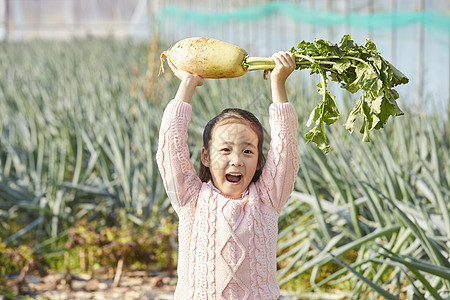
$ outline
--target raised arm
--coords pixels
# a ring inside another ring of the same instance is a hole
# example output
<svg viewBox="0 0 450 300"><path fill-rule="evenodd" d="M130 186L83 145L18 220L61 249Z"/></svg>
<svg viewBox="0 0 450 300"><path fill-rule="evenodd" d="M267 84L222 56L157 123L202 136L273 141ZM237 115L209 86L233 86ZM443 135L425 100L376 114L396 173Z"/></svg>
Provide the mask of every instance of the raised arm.
<svg viewBox="0 0 450 300"><path fill-rule="evenodd" d="M262 173L257 185L261 195L263 195L262 200L271 205L280 213L282 208L288 200L293 188L294 181L297 175L299 163L299 159L297 151L297 114L293 105L288 100L285 85L287 79L295 68L295 59L292 53L288 52L277 52L272 57L276 64L276 66L271 74L271 83L273 103L270 107L269 112L271 131L271 140L266 162Z"/></svg>
<svg viewBox="0 0 450 300"><path fill-rule="evenodd" d="M187 145L188 129L192 108L190 104L195 88L203 84L203 78L188 73L175 68L169 63L174 73L181 81L179 88L174 99L167 106L164 112L160 129L157 157L158 165L164 184L167 194L175 210L178 212L181 207L192 204L196 199L201 187L201 182L190 159L189 149Z"/></svg>

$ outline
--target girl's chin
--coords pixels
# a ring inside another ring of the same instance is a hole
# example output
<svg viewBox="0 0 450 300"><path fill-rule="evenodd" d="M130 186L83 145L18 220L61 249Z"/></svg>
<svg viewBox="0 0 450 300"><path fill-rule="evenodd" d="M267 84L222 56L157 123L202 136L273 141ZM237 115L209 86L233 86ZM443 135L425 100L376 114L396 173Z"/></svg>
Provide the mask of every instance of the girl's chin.
<svg viewBox="0 0 450 300"><path fill-rule="evenodd" d="M223 194L229 197L240 197L245 190L235 185L231 184L230 185L230 186L222 191Z"/></svg>
<svg viewBox="0 0 450 300"><path fill-rule="evenodd" d="M226 180L226 179L220 182L220 184L215 184L213 183L218 190L224 195L228 197L235 198L239 198L246 189L249 183L246 184L242 177L240 180L236 181L232 181Z"/></svg>

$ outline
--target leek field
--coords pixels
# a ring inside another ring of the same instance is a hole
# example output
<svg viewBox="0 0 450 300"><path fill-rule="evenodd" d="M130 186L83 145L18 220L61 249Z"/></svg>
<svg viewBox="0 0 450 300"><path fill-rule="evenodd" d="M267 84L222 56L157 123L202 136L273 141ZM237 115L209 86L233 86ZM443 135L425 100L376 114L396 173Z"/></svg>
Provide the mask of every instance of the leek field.
<svg viewBox="0 0 450 300"><path fill-rule="evenodd" d="M93 276L103 267L108 266L118 286L122 271L160 266L174 272L177 256L177 219L166 197L155 159L159 127L164 107L175 94L179 82L168 70L158 77L159 53L168 46L124 40L87 38L68 42L40 41L1 44L0 111L0 293L12 297L17 293L8 280L10 274L20 274L20 278L26 285L26 274L44 272L88 272ZM292 197L280 216L278 250L279 283L283 292L301 297L333 294L349 299L450 299L450 127L448 117L412 109L407 97L400 95L399 105L406 114L389 121L385 128L372 134L372 143L362 142L359 132L349 134L342 125L351 107L352 95L339 94L341 121L326 130L332 147L326 156L312 144L305 142L306 121L319 96L315 89L294 76L289 81L288 94L299 114L299 149L301 164ZM194 166L198 166L203 128L207 121L224 108L234 106L252 110L268 130L268 106L270 102L270 82L263 80L262 73L253 72L240 78L215 80L207 80L195 95L188 141Z"/></svg>

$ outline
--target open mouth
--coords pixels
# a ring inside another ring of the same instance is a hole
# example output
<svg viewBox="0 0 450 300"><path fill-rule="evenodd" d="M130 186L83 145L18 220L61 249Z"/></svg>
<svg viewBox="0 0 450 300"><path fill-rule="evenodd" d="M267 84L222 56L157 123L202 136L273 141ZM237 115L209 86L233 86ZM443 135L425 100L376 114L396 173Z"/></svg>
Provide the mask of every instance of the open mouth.
<svg viewBox="0 0 450 300"><path fill-rule="evenodd" d="M242 175L238 173L228 173L230 174L226 174L226 178L228 182L232 183L236 184L234 183L239 183L241 181L242 177Z"/></svg>

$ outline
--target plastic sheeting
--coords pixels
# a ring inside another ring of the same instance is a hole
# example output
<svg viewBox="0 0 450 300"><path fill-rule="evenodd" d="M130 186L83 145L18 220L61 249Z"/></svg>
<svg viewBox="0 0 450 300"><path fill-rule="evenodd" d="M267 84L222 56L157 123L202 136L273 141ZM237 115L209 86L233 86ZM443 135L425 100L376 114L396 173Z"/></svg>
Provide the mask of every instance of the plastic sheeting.
<svg viewBox="0 0 450 300"><path fill-rule="evenodd" d="M442 31L450 35L450 16L434 11L422 11L418 12L404 11L395 11L367 13L362 12L352 13L339 13L320 10L309 9L304 6L295 3L278 1L252 5L225 12L209 12L187 7L170 5L165 7L158 16L159 23L163 23L167 17L171 17L187 19L197 23L205 24L231 22L231 21L252 22L265 18L277 13L281 13L297 22L320 26L325 26L348 25L353 27L366 28L389 29L412 24L419 23L426 28Z"/></svg>

